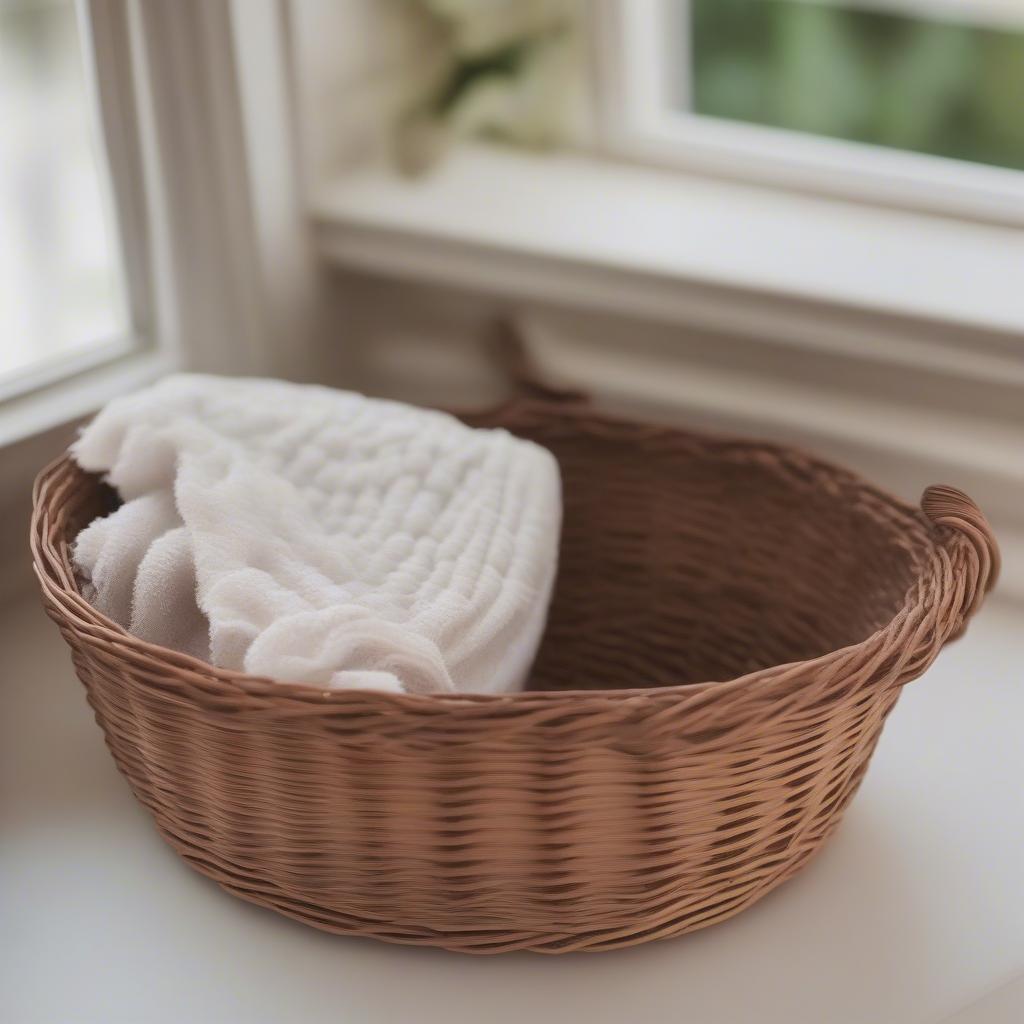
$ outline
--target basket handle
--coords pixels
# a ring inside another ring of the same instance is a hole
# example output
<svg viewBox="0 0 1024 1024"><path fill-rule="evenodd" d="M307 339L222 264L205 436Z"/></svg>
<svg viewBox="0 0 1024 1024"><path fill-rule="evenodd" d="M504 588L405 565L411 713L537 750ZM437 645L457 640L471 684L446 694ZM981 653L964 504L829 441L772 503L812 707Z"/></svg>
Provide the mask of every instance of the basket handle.
<svg viewBox="0 0 1024 1024"><path fill-rule="evenodd" d="M995 586L1000 572L1001 560L998 544L989 522L977 504L963 490L947 485L933 485L925 489L921 501L921 507L925 516L943 532L942 541L954 565L959 562L969 575L959 622L947 638L951 640L961 636L970 620L980 607L986 595Z"/></svg>
<svg viewBox="0 0 1024 1024"><path fill-rule="evenodd" d="M489 329L489 347L496 362L511 383L518 398L558 404L578 404L590 402L589 395L583 390L553 385L543 379L529 353L521 328L512 315L501 315L493 321Z"/></svg>

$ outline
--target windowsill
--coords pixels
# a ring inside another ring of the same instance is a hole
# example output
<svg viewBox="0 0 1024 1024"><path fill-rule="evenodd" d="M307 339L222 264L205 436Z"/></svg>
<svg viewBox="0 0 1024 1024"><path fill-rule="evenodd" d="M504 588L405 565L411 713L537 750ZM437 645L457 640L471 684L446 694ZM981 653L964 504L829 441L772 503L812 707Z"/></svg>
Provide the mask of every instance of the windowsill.
<svg viewBox="0 0 1024 1024"><path fill-rule="evenodd" d="M0 406L0 448L13 444L75 420L95 411L115 396L147 384L171 369L171 360L165 353L151 351L135 353L114 359L46 386L6 400Z"/></svg>
<svg viewBox="0 0 1024 1024"><path fill-rule="evenodd" d="M321 252L333 263L352 268L480 289L513 296L658 316L725 331L770 333L795 344L881 354L887 358L922 361L932 368L1024 382L1024 289L1019 278L1024 260L1024 234L1013 229L915 212L878 208L605 161L581 155L536 155L482 146L464 146L421 180L409 181L378 167L356 172L324 188L313 204ZM841 331L831 326L836 317L849 321Z"/></svg>
<svg viewBox="0 0 1024 1024"><path fill-rule="evenodd" d="M455 288L542 307L586 310L758 341L823 357L802 375L766 377L762 365L739 351L726 366L677 359L637 343L626 358L619 347L594 344L573 350L535 329L542 367L598 395L661 415L682 407L693 423L726 424L729 431L755 431L847 460L912 501L911 486L948 479L966 486L990 511L1005 554L1002 593L1024 599L1024 523L1018 510L1024 476L1019 419L1006 408L1024 407L1024 232L930 214L873 207L615 163L579 155L533 155L483 146L464 146L424 179L408 181L383 168L367 168L335 181L316 198L312 210L321 256L338 267ZM844 367L858 364L891 385L877 393L869 386L841 388Z"/></svg>

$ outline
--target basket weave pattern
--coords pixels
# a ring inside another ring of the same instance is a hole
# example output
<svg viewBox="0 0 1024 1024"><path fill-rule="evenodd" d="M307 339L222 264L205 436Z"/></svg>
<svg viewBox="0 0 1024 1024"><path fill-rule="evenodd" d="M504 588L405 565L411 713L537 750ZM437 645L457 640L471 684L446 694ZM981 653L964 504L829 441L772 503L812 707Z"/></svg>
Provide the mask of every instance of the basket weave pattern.
<svg viewBox="0 0 1024 1024"><path fill-rule="evenodd" d="M247 677L139 641L94 610L79 594L68 547L83 524L112 505L109 489L64 457L39 475L31 541L47 611L60 627L115 760L162 833L189 863L233 893L326 930L473 952L603 950L691 931L735 914L797 871L833 831L859 783L901 686L926 670L945 642L959 634L996 578L999 557L991 531L975 504L955 488L931 487L917 510L835 467L783 447L710 438L608 418L567 396L550 395L466 419L477 425L502 426L553 449L562 468L566 510L559 576L548 628L528 692L502 696L423 696L325 691Z"/></svg>

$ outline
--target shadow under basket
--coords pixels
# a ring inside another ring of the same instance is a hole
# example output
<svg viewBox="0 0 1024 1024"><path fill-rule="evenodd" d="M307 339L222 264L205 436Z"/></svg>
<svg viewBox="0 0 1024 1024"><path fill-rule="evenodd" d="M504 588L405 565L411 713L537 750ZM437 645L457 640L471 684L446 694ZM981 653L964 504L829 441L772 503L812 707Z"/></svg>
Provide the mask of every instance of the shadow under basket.
<svg viewBox="0 0 1024 1024"><path fill-rule="evenodd" d="M111 505L111 491L64 457L40 474L34 496L31 547L47 610L60 627L117 765L166 838L191 865L237 895L325 930L470 952L605 950L691 931L738 913L797 871L834 831L861 778L901 686L923 673L947 641L958 636L997 576L998 552L985 518L967 496L952 487L930 487L917 510L840 469L789 448L699 435L607 417L571 395L536 387L532 396L465 420L479 426L500 426L552 449L561 465L565 508L559 575L545 636L527 692L501 696L418 696L322 690L248 677L137 640L89 606L76 585L68 549L80 528Z"/></svg>

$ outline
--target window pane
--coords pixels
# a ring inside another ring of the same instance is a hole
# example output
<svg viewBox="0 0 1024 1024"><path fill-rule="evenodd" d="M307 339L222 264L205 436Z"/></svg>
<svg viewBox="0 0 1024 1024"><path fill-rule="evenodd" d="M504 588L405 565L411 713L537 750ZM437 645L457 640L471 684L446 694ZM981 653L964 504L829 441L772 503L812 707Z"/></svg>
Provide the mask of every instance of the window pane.
<svg viewBox="0 0 1024 1024"><path fill-rule="evenodd" d="M802 0L691 0L689 7L690 73L688 107L696 113L1024 170L1024 30L1013 26L983 25L921 16L927 5L918 1L911 12Z"/></svg>
<svg viewBox="0 0 1024 1024"><path fill-rule="evenodd" d="M109 342L128 333L118 251L106 192L105 165L99 157L74 4L57 0L0 0L0 381Z"/></svg>

